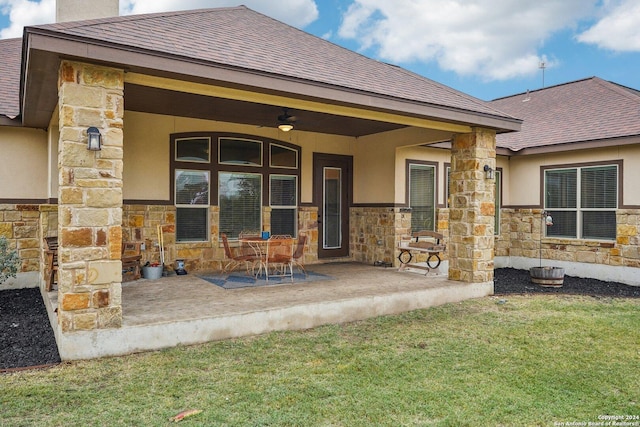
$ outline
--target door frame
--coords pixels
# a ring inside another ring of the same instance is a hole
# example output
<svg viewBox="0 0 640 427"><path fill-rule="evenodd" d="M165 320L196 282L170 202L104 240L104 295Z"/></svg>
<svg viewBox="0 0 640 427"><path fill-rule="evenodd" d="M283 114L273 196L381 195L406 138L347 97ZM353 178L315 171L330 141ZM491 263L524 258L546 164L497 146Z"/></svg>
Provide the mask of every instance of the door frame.
<svg viewBox="0 0 640 427"><path fill-rule="evenodd" d="M318 259L341 257L348 257L350 254L350 241L349 236L350 226L350 209L353 203L353 156L322 153L313 153L313 203L318 209ZM340 168L342 172L341 211L342 221L342 231L341 236L342 244L339 249L323 249L323 227L322 223L324 202L323 197L323 169L326 167Z"/></svg>

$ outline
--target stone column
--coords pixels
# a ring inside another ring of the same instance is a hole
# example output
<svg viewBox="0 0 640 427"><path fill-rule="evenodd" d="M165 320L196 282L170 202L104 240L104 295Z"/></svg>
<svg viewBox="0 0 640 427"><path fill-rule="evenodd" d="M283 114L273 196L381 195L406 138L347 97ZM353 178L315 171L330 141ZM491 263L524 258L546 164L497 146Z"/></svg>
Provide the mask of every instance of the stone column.
<svg viewBox="0 0 640 427"><path fill-rule="evenodd" d="M495 204L495 179L487 179L483 166L487 165L495 170L496 162L495 131L475 128L472 133L458 135L453 138L450 182L451 190L451 199L449 215L449 279L472 283L489 282L493 280L494 266L494 226Z"/></svg>
<svg viewBox="0 0 640 427"><path fill-rule="evenodd" d="M60 133L58 159L59 178L58 209L59 268L58 273L58 321L62 332L120 327L122 322L121 288L122 200L124 86L123 70L67 61L62 61L59 71L59 123ZM87 151L87 127L96 126L102 134L102 151Z"/></svg>

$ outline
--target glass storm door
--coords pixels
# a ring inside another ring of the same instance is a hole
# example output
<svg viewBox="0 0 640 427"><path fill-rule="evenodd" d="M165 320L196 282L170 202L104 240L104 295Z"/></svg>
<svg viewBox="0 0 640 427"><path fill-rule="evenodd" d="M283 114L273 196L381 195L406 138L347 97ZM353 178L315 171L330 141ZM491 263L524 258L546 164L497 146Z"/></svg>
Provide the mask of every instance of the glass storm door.
<svg viewBox="0 0 640 427"><path fill-rule="evenodd" d="M352 158L345 156L336 156L325 154L315 154L314 159L314 184L315 199L318 204L318 258L344 257L349 255L349 212L351 188L351 172Z"/></svg>
<svg viewBox="0 0 640 427"><path fill-rule="evenodd" d="M341 205L342 171L340 168L326 167L323 170L323 181L324 185L323 194L323 214L321 219L323 228L322 233L323 237L322 248L328 250L342 248L342 237L341 228L342 224Z"/></svg>

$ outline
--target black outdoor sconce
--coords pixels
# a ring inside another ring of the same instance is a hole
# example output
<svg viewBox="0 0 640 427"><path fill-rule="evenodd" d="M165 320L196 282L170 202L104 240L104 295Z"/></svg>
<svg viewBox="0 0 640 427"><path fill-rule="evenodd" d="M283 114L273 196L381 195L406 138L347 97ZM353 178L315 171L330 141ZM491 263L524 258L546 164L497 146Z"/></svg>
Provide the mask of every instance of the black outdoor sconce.
<svg viewBox="0 0 640 427"><path fill-rule="evenodd" d="M89 127L87 130L87 149L91 151L101 151L101 134L98 128L94 127Z"/></svg>
<svg viewBox="0 0 640 427"><path fill-rule="evenodd" d="M484 168L485 175L486 179L493 179L494 177L494 169L492 169L489 165L485 165Z"/></svg>

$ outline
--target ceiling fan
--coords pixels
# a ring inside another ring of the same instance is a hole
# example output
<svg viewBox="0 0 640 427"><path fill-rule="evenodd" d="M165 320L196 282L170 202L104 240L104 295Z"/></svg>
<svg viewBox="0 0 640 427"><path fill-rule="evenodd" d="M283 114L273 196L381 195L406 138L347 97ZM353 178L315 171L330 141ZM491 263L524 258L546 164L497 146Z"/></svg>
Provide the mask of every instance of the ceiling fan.
<svg viewBox="0 0 640 427"><path fill-rule="evenodd" d="M294 124L297 120L296 116L289 114L289 108L283 108L283 114L279 115L277 119L278 119L278 128L284 132L288 132L294 128Z"/></svg>

